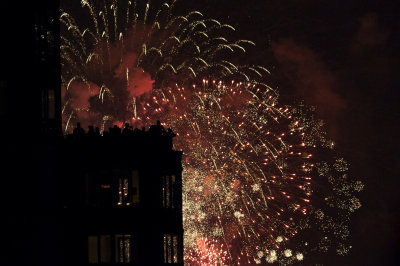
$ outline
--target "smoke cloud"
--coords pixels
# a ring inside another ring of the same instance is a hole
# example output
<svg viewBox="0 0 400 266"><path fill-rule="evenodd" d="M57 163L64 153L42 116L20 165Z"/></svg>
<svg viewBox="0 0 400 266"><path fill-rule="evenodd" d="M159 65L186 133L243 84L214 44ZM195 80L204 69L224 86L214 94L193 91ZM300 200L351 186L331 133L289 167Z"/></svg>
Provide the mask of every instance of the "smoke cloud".
<svg viewBox="0 0 400 266"><path fill-rule="evenodd" d="M152 90L154 82L150 74L137 66L138 62L138 54L127 49L129 43L133 43L137 35L128 34L124 48L120 42L116 42L108 45L105 41L96 45L92 50L92 55L85 65L84 69L86 81L78 79L69 84L68 89L62 85L62 100L68 99L69 110L73 110L74 119L86 126L90 124L101 127L101 125L95 124L102 120L101 115L108 115L113 117L118 120L121 125L128 119L127 115L126 108L118 108L122 106L128 106L134 97L139 97L148 93ZM100 94L100 88L103 87L107 89ZM66 115L63 115L63 120L66 121Z"/></svg>
<svg viewBox="0 0 400 266"><path fill-rule="evenodd" d="M339 118L341 112L347 106L344 100L339 94L335 92L336 79L334 74L327 67L319 56L313 51L307 47L296 43L290 39L284 39L272 44L273 53L275 57L280 64L280 66L292 82L297 94L308 103L317 107L317 112L323 119L328 121L330 126L328 130L332 135L336 134L335 124L334 121Z"/></svg>
<svg viewBox="0 0 400 266"><path fill-rule="evenodd" d="M115 73L114 77L123 80L123 79L127 80L127 84L126 88L129 93L129 97L137 97L149 92L152 90L154 81L151 77L149 73L145 72L142 68L135 67L137 59L137 55L128 51L122 58L120 63L113 72Z"/></svg>
<svg viewBox="0 0 400 266"><path fill-rule="evenodd" d="M89 99L93 96L97 96L99 94L100 90L99 86L96 84L92 82L88 82L88 83L81 81L73 81L70 85L68 91L69 96L70 94L71 106L72 108L77 109L75 108L82 109L86 109L90 107Z"/></svg>
<svg viewBox="0 0 400 266"><path fill-rule="evenodd" d="M382 45L387 41L389 34L387 31L382 30L378 24L378 18L377 14L373 13L368 13L358 19L359 23L359 28L355 38L354 49L367 48L371 48Z"/></svg>

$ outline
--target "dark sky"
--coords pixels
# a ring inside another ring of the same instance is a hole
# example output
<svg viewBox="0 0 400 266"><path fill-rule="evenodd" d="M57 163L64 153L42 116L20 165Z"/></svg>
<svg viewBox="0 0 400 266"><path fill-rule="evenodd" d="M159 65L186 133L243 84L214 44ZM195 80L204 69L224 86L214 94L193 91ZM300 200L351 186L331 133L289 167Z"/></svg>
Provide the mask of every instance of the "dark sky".
<svg viewBox="0 0 400 266"><path fill-rule="evenodd" d="M354 249L348 256L332 261L332 265L391 265L400 264L398 257L400 253L399 243L400 213L399 209L400 189L399 184L400 160L398 155L399 141L399 111L397 105L400 101L398 69L399 65L400 34L399 7L395 1L378 1L360 0L342 1L306 0L287 1L277 0L234 0L204 0L196 4L191 1L185 1L189 7L201 10L209 17L214 17L235 27L237 37L255 41L258 46L248 51L248 60L270 67L272 71L271 83L278 85L283 99L297 97L303 98L310 104L317 106L317 114L325 120L328 132L337 144L337 149L349 162L352 176L363 181L366 187L360 196L363 206L353 217L351 241Z"/></svg>

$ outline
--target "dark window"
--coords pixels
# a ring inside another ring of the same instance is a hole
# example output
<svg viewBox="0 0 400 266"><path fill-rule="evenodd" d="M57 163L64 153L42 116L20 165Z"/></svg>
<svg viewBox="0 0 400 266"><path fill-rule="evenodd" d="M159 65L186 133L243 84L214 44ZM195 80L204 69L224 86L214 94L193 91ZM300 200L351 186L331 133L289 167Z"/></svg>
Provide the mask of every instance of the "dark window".
<svg viewBox="0 0 400 266"><path fill-rule="evenodd" d="M102 263L106 263L111 261L111 236L109 235L101 235L100 238L100 260Z"/></svg>
<svg viewBox="0 0 400 266"><path fill-rule="evenodd" d="M88 239L88 262L91 263L99 263L98 252L98 237L96 236L89 236Z"/></svg>
<svg viewBox="0 0 400 266"><path fill-rule="evenodd" d="M130 234L118 234L116 235L96 235L88 236L88 262L92 264L105 263L110 263L113 261L112 256L112 248L114 251L115 263L132 263L132 238ZM111 245L114 243L114 246Z"/></svg>
<svg viewBox="0 0 400 266"><path fill-rule="evenodd" d="M131 173L131 197L132 203L138 203L139 201L139 176L138 171L134 170Z"/></svg>
<svg viewBox="0 0 400 266"><path fill-rule="evenodd" d="M43 90L42 93L42 118L47 119L54 119L55 117L55 91L53 90Z"/></svg>
<svg viewBox="0 0 400 266"><path fill-rule="evenodd" d="M109 235L102 235L98 236L88 236L88 262L91 263L110 263L111 261L111 236Z"/></svg>
<svg viewBox="0 0 400 266"><path fill-rule="evenodd" d="M49 90L48 93L48 118L53 119L55 118L55 97L54 90Z"/></svg>
<svg viewBox="0 0 400 266"><path fill-rule="evenodd" d="M5 80L1 80L0 78L0 115L4 115L6 112L6 107L5 109L6 103L6 86L7 88L6 82Z"/></svg>
<svg viewBox="0 0 400 266"><path fill-rule="evenodd" d="M105 171L98 172L93 172L86 175L86 185L87 201L90 206L111 206L115 200L114 195L115 193L113 185L109 177L109 173Z"/></svg>
<svg viewBox="0 0 400 266"><path fill-rule="evenodd" d="M53 55L54 53L54 45L55 47L54 43L55 39L54 41L54 34L52 29L48 30L47 31L47 39L48 51L49 55ZM53 24L54 24L54 20L52 19L50 23ZM53 27L54 27L54 25L50 25Z"/></svg>
<svg viewBox="0 0 400 266"><path fill-rule="evenodd" d="M42 90L42 110L41 108L42 112L42 118L44 119L48 118L45 116L47 116L46 112L47 110L46 105L47 107L47 100L46 91L44 90Z"/></svg>

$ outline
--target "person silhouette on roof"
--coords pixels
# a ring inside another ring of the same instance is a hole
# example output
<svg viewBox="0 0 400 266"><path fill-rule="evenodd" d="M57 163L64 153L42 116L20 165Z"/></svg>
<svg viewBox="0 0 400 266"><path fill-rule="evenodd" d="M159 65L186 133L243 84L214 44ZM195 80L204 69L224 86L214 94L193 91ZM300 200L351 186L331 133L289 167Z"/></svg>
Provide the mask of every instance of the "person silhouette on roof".
<svg viewBox="0 0 400 266"><path fill-rule="evenodd" d="M79 121L77 124L77 126L73 131L73 135L77 138L81 138L85 136L85 134L86 134L84 129L80 127L82 126L81 125Z"/></svg>

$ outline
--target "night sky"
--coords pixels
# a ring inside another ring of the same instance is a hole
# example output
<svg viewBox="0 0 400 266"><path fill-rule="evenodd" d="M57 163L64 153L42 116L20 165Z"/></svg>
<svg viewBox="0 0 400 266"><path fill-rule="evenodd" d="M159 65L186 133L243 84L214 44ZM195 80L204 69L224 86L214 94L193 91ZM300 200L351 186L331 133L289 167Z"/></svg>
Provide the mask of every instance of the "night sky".
<svg viewBox="0 0 400 266"><path fill-rule="evenodd" d="M365 182L365 188L360 197L363 207L353 215L351 241L354 249L344 258L335 258L330 265L394 265L399 263L399 183L400 161L398 155L399 141L399 97L397 69L399 69L399 8L395 1L324 1L308 0L286 1L244 0L233 1L221 0L217 1L207 0L195 5L187 3L190 7L203 11L209 17L214 17L235 27L237 36L257 42L257 46L248 52L249 59L272 68L271 83L278 87L283 100L302 98L308 103L316 106L318 115L325 120L329 135L336 141L338 151L349 161L352 176Z"/></svg>
<svg viewBox="0 0 400 266"><path fill-rule="evenodd" d="M335 256L323 265L400 265L400 229L400 159L398 155L400 132L400 113L397 107L400 100L400 79L398 73L400 66L400 25L398 1L358 0L203 0L180 0L178 9L184 12L195 9L201 11L208 18L215 18L236 28L230 40L247 39L255 42L257 46L247 49L246 62L268 67L272 71L267 83L279 90L281 103L303 99L309 104L316 106L316 111L320 118L324 119L329 136L335 141L337 150L350 163L350 174L354 179L364 181L364 190L358 195L363 206L352 215L350 242L353 247L350 253L343 257ZM2 148L9 158L4 162L11 162L2 173L9 171L18 172L3 179L2 204L9 204L19 212L16 216L13 209L3 216L9 227L2 242L9 243L10 257L14 258L26 251L26 259L39 248L32 245L43 235L37 234L32 242L20 243L19 239L25 239L26 235L37 229L37 224L27 222L33 202L40 202L36 179L31 177L35 160L31 161L30 154L20 154L27 146L33 138L25 129L38 120L27 121L34 116L32 106L37 105L30 95L36 95L30 86L26 87L37 72L29 70L32 47L26 47L26 40L30 38L28 30L24 31L25 23L31 23L23 18L30 12L29 7L21 8L22 3L10 1L12 7L4 7L1 26L4 41L1 45L3 70L0 77L8 82L10 88L6 92L1 84L0 117L13 128L17 128L16 132L5 127L1 130ZM14 188L18 188L20 195L16 196ZM20 160L27 164L21 168ZM50 233L51 228L45 228L46 222L43 227ZM243 59L232 58L233 62ZM26 92L23 98L21 88ZM22 183L29 179L29 183Z"/></svg>

